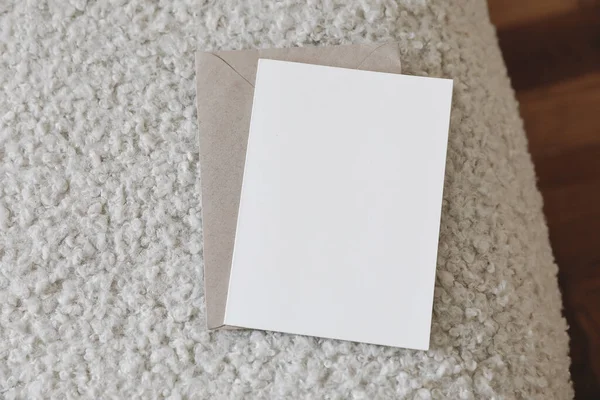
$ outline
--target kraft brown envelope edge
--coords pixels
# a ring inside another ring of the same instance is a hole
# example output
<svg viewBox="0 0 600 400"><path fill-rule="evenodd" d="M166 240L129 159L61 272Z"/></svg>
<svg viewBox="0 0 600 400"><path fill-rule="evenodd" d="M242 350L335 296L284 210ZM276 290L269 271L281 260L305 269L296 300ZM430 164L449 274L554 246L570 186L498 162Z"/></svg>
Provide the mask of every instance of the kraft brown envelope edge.
<svg viewBox="0 0 600 400"><path fill-rule="evenodd" d="M224 324L226 305L246 151L258 58L262 58L381 72L401 73L400 46L395 42L388 43L276 49L206 52L196 52L197 108L199 131L200 172L202 212L204 273L206 320L208 329L233 328Z"/></svg>

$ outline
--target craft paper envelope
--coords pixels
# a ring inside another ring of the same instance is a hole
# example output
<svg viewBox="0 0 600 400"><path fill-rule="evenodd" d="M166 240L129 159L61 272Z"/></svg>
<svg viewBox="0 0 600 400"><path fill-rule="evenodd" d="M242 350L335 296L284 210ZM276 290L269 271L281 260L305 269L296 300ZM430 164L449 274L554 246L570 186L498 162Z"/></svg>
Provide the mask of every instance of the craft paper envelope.
<svg viewBox="0 0 600 400"><path fill-rule="evenodd" d="M196 57L197 101L200 148L200 168L202 199L204 274L207 323L209 329L226 328L224 321L241 190L257 66L259 58L383 72L400 73L401 64L398 43L320 47L235 51L209 53L199 52Z"/></svg>

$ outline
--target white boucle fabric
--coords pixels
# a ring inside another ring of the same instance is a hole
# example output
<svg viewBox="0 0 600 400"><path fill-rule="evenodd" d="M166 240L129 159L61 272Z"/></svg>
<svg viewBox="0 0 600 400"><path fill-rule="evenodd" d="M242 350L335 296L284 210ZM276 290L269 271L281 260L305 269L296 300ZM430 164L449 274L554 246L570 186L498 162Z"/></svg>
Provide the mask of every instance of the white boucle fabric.
<svg viewBox="0 0 600 400"><path fill-rule="evenodd" d="M1 1L0 7L0 399L144 398L195 399L456 399L571 398L567 337L554 265L521 120L483 0L438 1L420 0L238 1L174 0L142 1L107 0L37 1ZM194 75L194 51L207 50L390 41L401 41L403 73L450 77L455 83L430 351L416 351L259 331L206 332L205 328L202 280L201 215Z"/></svg>

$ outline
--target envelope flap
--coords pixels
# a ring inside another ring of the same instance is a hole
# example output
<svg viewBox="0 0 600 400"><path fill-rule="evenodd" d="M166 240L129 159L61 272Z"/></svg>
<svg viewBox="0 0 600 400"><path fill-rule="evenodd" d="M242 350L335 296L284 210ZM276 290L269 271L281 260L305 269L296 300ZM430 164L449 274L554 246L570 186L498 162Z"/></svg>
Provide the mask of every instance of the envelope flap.
<svg viewBox="0 0 600 400"><path fill-rule="evenodd" d="M257 63L259 58L305 63L310 63L327 66L395 73L401 73L400 51L397 42L392 42L381 44L363 44L321 47L312 46L277 49L249 50L235 51L224 51L212 53L239 74L252 85L255 80Z"/></svg>
<svg viewBox="0 0 600 400"><path fill-rule="evenodd" d="M252 87L254 86L257 64L259 57L259 50L241 50L239 51L223 51L212 53L215 57L217 57L225 64L231 68L242 77L250 83Z"/></svg>
<svg viewBox="0 0 600 400"><path fill-rule="evenodd" d="M360 62L353 68L358 69L379 72L383 72L401 74L401 61L399 44L396 41L379 45L374 49Z"/></svg>

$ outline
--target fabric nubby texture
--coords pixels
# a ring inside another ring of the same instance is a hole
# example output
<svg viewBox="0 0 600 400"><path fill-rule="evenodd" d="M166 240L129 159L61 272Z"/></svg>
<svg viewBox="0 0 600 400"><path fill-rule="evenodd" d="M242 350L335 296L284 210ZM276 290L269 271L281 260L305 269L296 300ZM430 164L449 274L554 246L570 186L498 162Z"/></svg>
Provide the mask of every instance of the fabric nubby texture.
<svg viewBox="0 0 600 400"><path fill-rule="evenodd" d="M4 399L68 398L271 399L454 399L571 398L568 341L554 265L523 127L484 1L433 2L428 0L220 1L193 0L123 1L5 1L0 4L0 395ZM202 280L201 213L194 75L194 51L375 42L396 40L401 43L402 73L453 78L455 87L451 122L430 350L417 351L258 331L206 332Z"/></svg>

